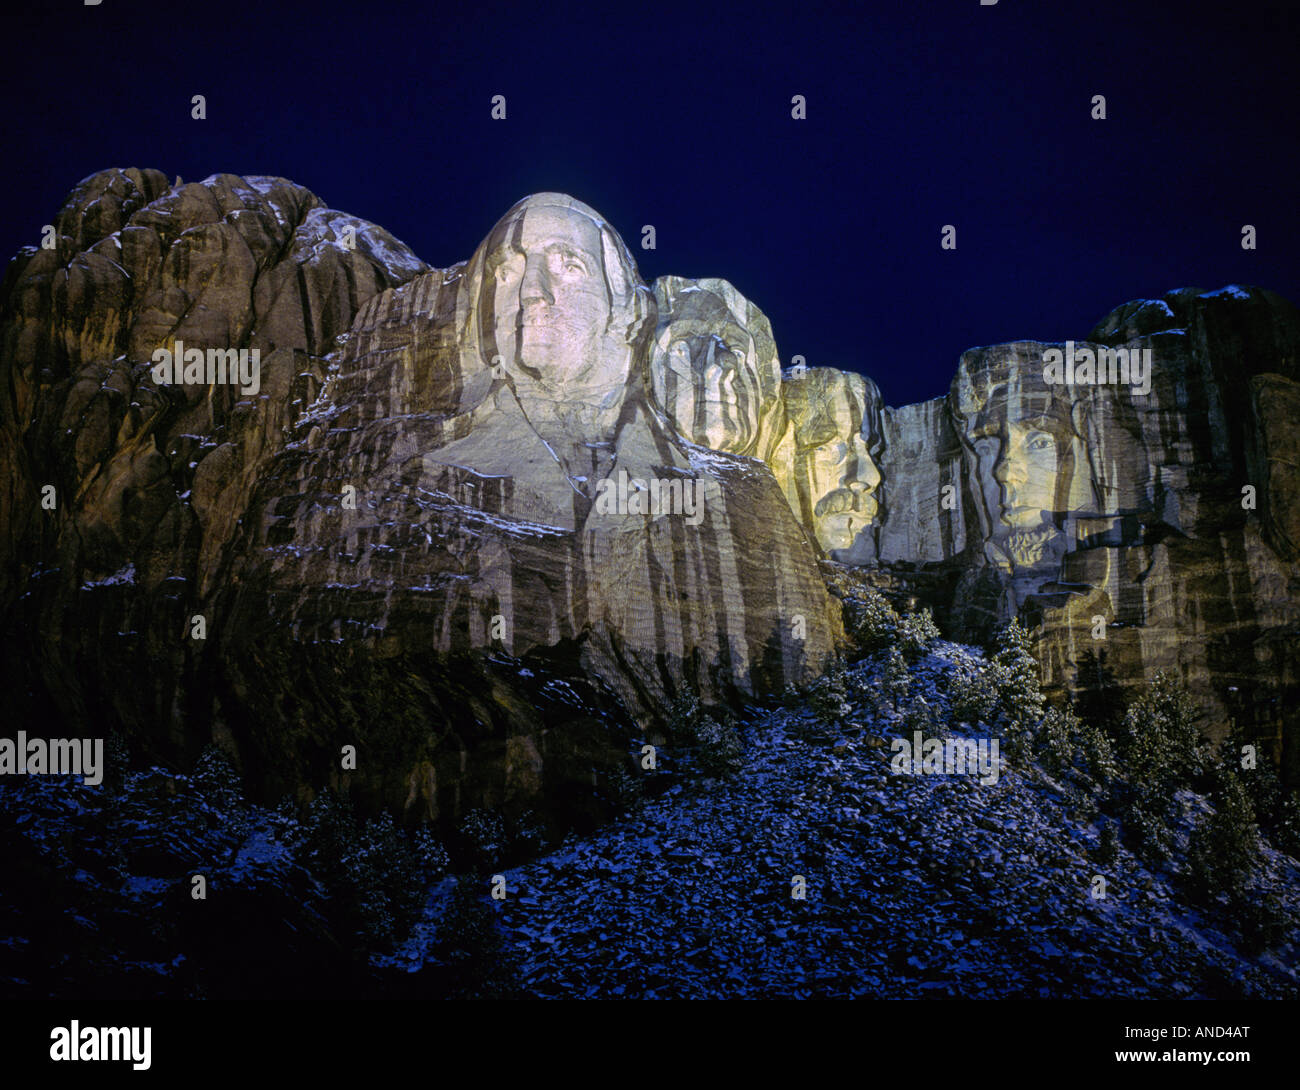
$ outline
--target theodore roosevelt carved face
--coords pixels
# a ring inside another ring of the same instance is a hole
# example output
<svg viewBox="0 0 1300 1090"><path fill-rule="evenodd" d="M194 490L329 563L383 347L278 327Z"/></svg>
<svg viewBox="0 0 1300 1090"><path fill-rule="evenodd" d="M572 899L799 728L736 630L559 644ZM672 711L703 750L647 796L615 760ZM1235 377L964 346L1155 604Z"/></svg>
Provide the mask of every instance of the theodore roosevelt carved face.
<svg viewBox="0 0 1300 1090"><path fill-rule="evenodd" d="M816 367L784 383L783 396L794 429L795 449L792 484L802 522L813 527L818 541L827 552L851 547L856 536L873 523L879 506L874 493L882 480L867 438L874 435L878 396L860 375Z"/></svg>

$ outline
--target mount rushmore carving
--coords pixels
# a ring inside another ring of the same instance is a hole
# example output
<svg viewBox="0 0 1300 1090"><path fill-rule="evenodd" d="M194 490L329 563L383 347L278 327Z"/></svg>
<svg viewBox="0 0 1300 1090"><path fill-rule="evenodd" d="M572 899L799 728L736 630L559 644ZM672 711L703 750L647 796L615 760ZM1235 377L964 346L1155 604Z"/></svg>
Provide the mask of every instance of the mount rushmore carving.
<svg viewBox="0 0 1300 1090"><path fill-rule="evenodd" d="M966 351L946 397L895 409L881 405L868 343L853 369L783 368L769 321L726 280L666 276L647 286L619 234L586 204L561 194L534 194L510 208L466 262L432 270L383 230L333 210L286 180L222 175L176 187L154 170L94 174L75 189L57 220L57 247L21 251L6 272L0 340L3 569L0 598L11 648L5 672L21 715L81 721L98 716L160 748L215 737L257 769L267 792L328 780L341 741L370 748L353 790L430 816L479 804L514 806L616 773L630 721L651 734L668 701L687 686L718 702L781 689L813 678L845 644L839 606L825 579L835 567L932 607L954 637L977 640L1015 613L1035 623L1046 682L1062 693L1108 683L1134 688L1158 668L1178 670L1200 698L1211 732L1235 719L1281 751L1292 773L1296 674L1300 323L1291 304L1261 289L1187 290L1117 308L1080 347L1151 349L1150 387L1045 380L1044 354L1063 346L1024 342ZM148 362L176 343L260 352L259 392L155 383ZM205 618L206 639L182 638L193 616ZM148 675L125 690L119 678L147 661Z"/></svg>

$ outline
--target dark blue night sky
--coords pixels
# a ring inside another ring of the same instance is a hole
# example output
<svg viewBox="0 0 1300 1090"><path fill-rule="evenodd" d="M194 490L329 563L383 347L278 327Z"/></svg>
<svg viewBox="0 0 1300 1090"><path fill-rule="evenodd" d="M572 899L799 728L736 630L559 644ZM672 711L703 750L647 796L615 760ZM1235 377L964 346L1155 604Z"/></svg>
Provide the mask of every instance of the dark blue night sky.
<svg viewBox="0 0 1300 1090"><path fill-rule="evenodd" d="M1296 16L1281 5L1003 0L990 8L971 0L891 0L863 5L620 5L615 11L495 4L155 5L109 0L94 8L62 0L5 16L3 133L7 188L0 251L35 243L76 181L104 167L147 166L194 181L216 172L285 175L334 206L381 224L438 267L466 257L510 204L532 191L565 190L602 211L634 249L646 280L665 273L726 277L770 315L782 358L861 371L875 379L891 405L943 394L963 348L1009 340L1081 338L1114 305L1179 287L1253 283L1297 299ZM642 224L656 225L658 250L639 250ZM192 94L207 96L208 120L190 120ZM957 226L957 251L939 249L942 225ZM808 120L791 120L791 95L807 96ZM1090 119L1091 95L1106 95L1108 120ZM507 96L508 120L489 118L492 95ZM1258 251L1240 249L1244 223L1258 228Z"/></svg>

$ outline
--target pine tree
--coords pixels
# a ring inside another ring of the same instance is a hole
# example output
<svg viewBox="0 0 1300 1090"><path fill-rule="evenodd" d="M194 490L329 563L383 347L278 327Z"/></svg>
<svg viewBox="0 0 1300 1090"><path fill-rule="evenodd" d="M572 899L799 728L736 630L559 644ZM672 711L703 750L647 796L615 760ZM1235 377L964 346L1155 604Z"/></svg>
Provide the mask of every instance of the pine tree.
<svg viewBox="0 0 1300 1090"><path fill-rule="evenodd" d="M844 600L849 630L863 652L872 653L890 645L895 641L899 624L899 616L884 596L872 588L867 588L860 595Z"/></svg>
<svg viewBox="0 0 1300 1090"><path fill-rule="evenodd" d="M1245 788L1239 777L1229 773L1221 776L1215 795L1215 809L1198 823L1189 844L1187 872L1189 885L1196 895L1206 900L1227 893L1231 902L1241 899L1258 862L1258 838L1255 815Z"/></svg>
<svg viewBox="0 0 1300 1090"><path fill-rule="evenodd" d="M1176 679L1162 672L1157 674L1141 697L1126 711L1120 756L1129 781L1121 794L1130 841L1143 858L1152 863L1168 856L1171 843L1169 824L1178 788L1188 786L1201 775L1202 766L1195 703Z"/></svg>
<svg viewBox="0 0 1300 1090"><path fill-rule="evenodd" d="M918 612L907 614L898 625L898 645L905 658L912 662L916 661L925 655L934 642L941 636L928 607Z"/></svg>
<svg viewBox="0 0 1300 1090"><path fill-rule="evenodd" d="M1008 749L1013 757L1024 753L1032 739L1043 716L1045 701L1041 691L1039 663L1033 653L1031 635L1014 617L1000 632L992 665L993 679L998 691L1000 703L1008 721L1009 737Z"/></svg>
<svg viewBox="0 0 1300 1090"><path fill-rule="evenodd" d="M825 673L811 684L808 690L809 704L820 720L828 726L836 726L852 713L852 706L849 700L849 688L843 662L837 658Z"/></svg>
<svg viewBox="0 0 1300 1090"><path fill-rule="evenodd" d="M999 694L988 665L983 663L969 664L963 662L956 667L949 681L950 704L953 716L957 721L972 724L991 723L999 703Z"/></svg>
<svg viewBox="0 0 1300 1090"><path fill-rule="evenodd" d="M1147 690L1126 712L1122 754L1132 784L1162 804L1170 802L1178 787L1192 784L1202 774L1202 765L1196 706L1187 692L1175 678L1161 671L1152 680Z"/></svg>
<svg viewBox="0 0 1300 1090"><path fill-rule="evenodd" d="M906 701L909 695L911 684L911 676L906 659L898 647L892 647L889 652L883 678L884 687L896 709L901 707Z"/></svg>

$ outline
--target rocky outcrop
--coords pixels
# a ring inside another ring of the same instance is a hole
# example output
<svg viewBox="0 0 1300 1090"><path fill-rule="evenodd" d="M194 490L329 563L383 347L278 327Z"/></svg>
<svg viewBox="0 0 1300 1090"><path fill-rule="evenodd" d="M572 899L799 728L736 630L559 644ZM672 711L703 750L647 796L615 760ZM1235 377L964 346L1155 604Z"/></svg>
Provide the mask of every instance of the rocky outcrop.
<svg viewBox="0 0 1300 1090"><path fill-rule="evenodd" d="M713 701L779 689L810 676L834 650L838 623L810 546L764 464L685 443L650 408L638 363L653 304L620 240L584 204L542 194L513 208L464 267L425 274L372 300L359 314L337 358L337 369L281 454L263 465L238 575L241 600L257 589L257 606L244 608L254 632L263 613L310 643L341 639L455 655L495 648L517 657L562 644L574 646L581 676L598 677L642 720L651 720L687 679ZM546 258L561 239L585 272ZM581 286L587 275L601 285L598 296Z"/></svg>
<svg viewBox="0 0 1300 1090"><path fill-rule="evenodd" d="M52 248L22 250L6 272L0 316L0 619L8 645L4 673L17 721L103 725L172 755L215 738L243 760L265 795L345 782L357 797L424 817L453 817L472 805L560 806L585 815L636 741L657 737L666 705L685 686L720 704L780 690L815 675L843 641L836 597L864 582L933 608L952 636L978 641L1013 614L1033 621L1048 689L1089 699L1139 687L1158 669L1176 670L1196 692L1210 734L1234 721L1271 744L1294 778L1300 581L1300 322L1291 304L1261 289L1184 290L1118 307L1082 342L1018 342L964 352L945 398L887 409L869 378L830 368L782 368L768 319L726 280L666 277L646 286L621 238L592 208L561 194L537 194L512 207L466 261L432 270L391 236L284 180L221 175L183 186L154 171L125 170L86 178L56 219ZM356 772L339 768L343 746L357 747Z"/></svg>
<svg viewBox="0 0 1300 1090"><path fill-rule="evenodd" d="M651 388L676 390L674 421L719 445L739 443L768 462L794 510L830 560L856 567L903 603L928 603L955 637L980 642L1014 614L1034 623L1048 691L1090 702L1134 695L1157 670L1175 671L1197 696L1207 734L1223 734L1232 722L1269 744L1292 778L1300 778L1294 712L1300 576L1300 417L1296 368L1300 326L1290 303L1260 289L1182 290L1118 307L1081 342L1002 344L964 352L947 396L899 408L881 408L874 384L850 373L820 368L771 380L774 350L728 349L769 342L767 321L746 301L691 280L661 281L660 350L652 359ZM719 376L746 373L732 399L713 409ZM829 579L844 594L860 576Z"/></svg>
<svg viewBox="0 0 1300 1090"><path fill-rule="evenodd" d="M853 564L874 560L876 546L874 529L879 507L877 491L882 479L877 463L882 435L880 423L881 398L875 384L859 375L830 368L812 368L789 375L781 393L793 428L794 454L786 485L787 499L804 524L810 528L827 555Z"/></svg>
<svg viewBox="0 0 1300 1090"><path fill-rule="evenodd" d="M53 249L26 249L13 260L5 278L0 366L0 439L5 455L0 609L11 654L4 659L16 722L59 724L72 731L123 731L153 753L170 755L230 734L228 719L239 704L220 684L222 629L214 605L260 464L284 445L286 428L314 398L327 371L326 356L361 304L378 291L408 280L428 267L383 229L327 208L312 193L281 179L218 175L198 184L171 186L160 172L128 170L95 174L76 187L57 219ZM188 342L191 347L255 351L260 355L254 382L159 383L153 373L154 352ZM279 787L295 786L291 777L275 776Z"/></svg>
<svg viewBox="0 0 1300 1090"><path fill-rule="evenodd" d="M762 312L725 280L666 276L654 283L660 315L644 381L652 401L675 431L697 445L759 459L772 470L793 512L827 554L854 565L874 561L880 473L876 461L882 444L880 392L873 382L858 374L830 368L795 367L783 375L769 322Z"/></svg>
<svg viewBox="0 0 1300 1090"><path fill-rule="evenodd" d="M59 217L57 248L22 252L6 276L4 311L4 627L14 653L5 662L18 718L121 729L155 752L193 748L214 737L234 752L266 795L344 782L363 802L403 807L410 816L451 817L474 805L566 805L570 818L591 808L581 799L618 772L633 735L652 734L673 694L688 684L719 703L810 679L842 639L838 609L819 576L817 552L763 461L690 443L653 406L645 379L658 306L618 235L584 204L544 193L512 208L467 263L432 271L383 230L327 208L313 195L283 180L221 176L174 188L157 172L109 171L82 182ZM213 378L212 351L257 353L258 372ZM156 367L162 349L197 367L193 376ZM356 773L340 772L342 747L356 747Z"/></svg>
<svg viewBox="0 0 1300 1090"><path fill-rule="evenodd" d="M1045 681L1050 690L1092 699L1114 685L1133 694L1159 669L1174 671L1190 686L1205 714L1204 730L1221 735L1232 721L1270 744L1293 778L1300 770L1295 744L1295 643L1300 617L1291 496L1300 419L1294 412L1300 326L1292 305L1267 291L1233 287L1211 292L1184 290L1117 308L1084 341L1049 344L1028 341L971 350L963 355L947 399L885 412L883 565L961 573L934 605L957 637L980 640L998 622L1018 613L1036 623ZM1110 368L1137 364L1121 381L1096 382L1087 367ZM1051 367L1073 359L1075 383L1051 382Z"/></svg>
<svg viewBox="0 0 1300 1090"><path fill-rule="evenodd" d="M918 566L946 562L964 554L967 546L966 510L962 448L953 427L946 400L941 398L882 411L882 434L881 469L885 510L878 527L880 563L887 566L902 563Z"/></svg>
<svg viewBox="0 0 1300 1090"><path fill-rule="evenodd" d="M782 374L775 341L767 317L727 281L713 278L696 280L664 275L653 284L659 317L644 379L653 401L679 434L698 446L753 457L768 463L784 482L792 456L792 435L782 396Z"/></svg>

